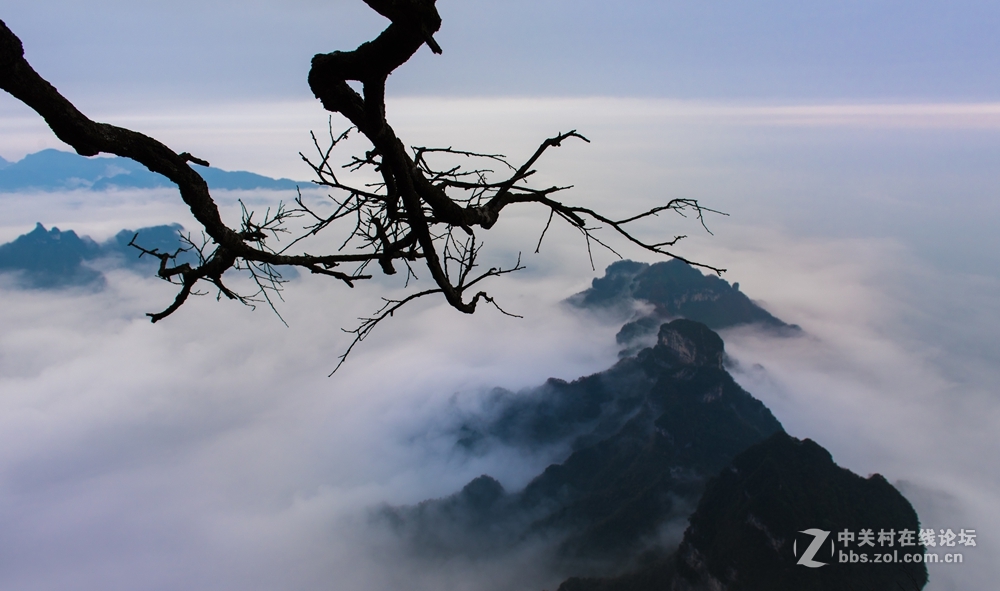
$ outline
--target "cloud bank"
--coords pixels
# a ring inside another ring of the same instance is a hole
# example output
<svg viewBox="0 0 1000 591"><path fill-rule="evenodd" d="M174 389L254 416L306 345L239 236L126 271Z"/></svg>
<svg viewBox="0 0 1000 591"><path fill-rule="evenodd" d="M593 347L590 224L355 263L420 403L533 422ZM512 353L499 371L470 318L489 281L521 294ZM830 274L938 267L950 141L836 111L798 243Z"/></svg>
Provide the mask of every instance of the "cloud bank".
<svg viewBox="0 0 1000 591"><path fill-rule="evenodd" d="M530 269L492 287L507 310L526 316L522 322L486 310L467 318L430 301L417 304L374 333L332 380L325 377L347 341L342 331L400 286L382 281L353 290L305 276L291 288L281 309L290 329L269 314L201 297L168 322L150 326L141 314L161 309L174 295L169 285L112 271L102 293L1 292L0 328L0 587L15 589L336 588L340 589L551 587L552 581L525 556L452 565L411 561L367 525L367 509L380 503L406 504L450 494L484 472L514 491L557 457L500 450L480 457L457 453L443 426L455 405L475 408L483 391L496 386L516 391L555 377L570 380L613 364L620 319L581 316L558 304L594 277L578 236L558 226L537 255L525 255ZM796 347L739 329L723 334L746 389L765 402L794 436L815 438L842 465L864 475L875 471L900 484L929 528L977 528L981 546L967 550L966 565L932 567L930 589L986 588L999 575L987 551L998 542L996 440L1000 306L996 260L996 182L987 163L998 147L991 126L906 129L859 125L724 125L683 117L638 118L613 103L511 103L485 112L478 103L443 104L439 112L416 100L412 112L399 102L400 136L422 143L529 153L547 129L579 127L595 144L565 146L547 158L539 174L557 184L576 182L573 200L628 213L674 196L696 197L733 215L709 219L714 238L681 220L656 220L649 233L691 233L682 254L729 268L726 278L782 320L800 325L811 338ZM175 222L194 227L174 192L167 191L4 195L0 240L9 241L40 222L105 240L121 229ZM544 223L525 210L500 223L487 238L493 252L483 264L506 263L533 246ZM176 146L212 160L191 145L226 154L232 140L214 132L239 125L238 116L212 129L161 121ZM259 136L286 138L259 157L275 168L222 162L223 166L298 178L292 138L309 124ZM597 251L598 271L616 257ZM234 199L225 199L224 215L238 215ZM257 195L259 204L282 196Z"/></svg>
<svg viewBox="0 0 1000 591"><path fill-rule="evenodd" d="M360 286L357 293L306 277L293 286L281 311L292 326L286 330L272 315L202 298L167 323L149 325L140 315L170 294L157 282L109 272L109 289L99 294L3 291L1 350L0 507L3 587L13 589L307 588L382 589L405 584L414 589L501 589L554 584L530 548L515 556L443 563L415 560L367 523L370 508L381 503L405 504L450 494L482 472L516 490L556 457L505 450L483 455L462 454L445 430L456 404L474 407L486 387L524 388L552 376L569 380L612 364L618 324L575 313L558 302L583 286L569 259L566 272L527 273L496 287L502 302L528 318L522 322L486 312L465 318L435 303L419 304L377 331L333 379L324 378L346 338L338 329L366 311L387 285ZM988 340L960 351L935 350L935 340L912 323L912 311L977 279L957 276L934 282L899 248L887 243L802 241L758 228L745 228L759 237L754 253L715 243L703 252L737 265L742 290L763 300L772 312L801 325L811 339L775 339L735 328L724 334L744 386L768 405L793 435L813 438L830 450L839 463L863 475L877 471L902 484L928 527L977 528L981 547L969 549L962 570L931 569L931 589L968 588L994 577L987 550L994 541L997 473L987 461L997 444L991 430L1000 408L994 394L995 366L968 351L987 351ZM924 287L915 295L909 281Z"/></svg>

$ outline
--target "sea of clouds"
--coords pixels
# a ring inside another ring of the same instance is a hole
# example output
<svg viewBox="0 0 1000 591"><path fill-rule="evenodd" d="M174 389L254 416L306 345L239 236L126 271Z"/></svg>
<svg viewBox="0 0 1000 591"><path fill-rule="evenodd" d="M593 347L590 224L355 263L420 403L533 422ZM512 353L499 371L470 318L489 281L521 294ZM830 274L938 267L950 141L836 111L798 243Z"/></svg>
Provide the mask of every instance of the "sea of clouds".
<svg viewBox="0 0 1000 591"><path fill-rule="evenodd" d="M400 283L379 279L354 288L307 275L290 283L279 309L289 328L264 306L256 311L206 295L154 326L143 315L167 307L174 294L169 284L107 268L108 288L100 292L0 290L0 589L474 589L553 588L559 581L531 549L482 561L415 561L368 521L371 507L445 496L484 472L516 490L558 457L503 450L470 457L456 450L446 428L455 409L475 408L479 393L496 386L517 390L553 377L570 380L612 365L620 319L596 317L561 304L617 257L597 250L593 271L578 234L556 227L538 255L532 254L545 213L527 208L489 232L484 264L511 264L522 251L527 270L487 285L514 319L487 308L467 317L433 300L415 303L370 335L333 377L327 377L351 339L342 330L379 307L381 297L400 293ZM997 182L981 162L1000 148L991 111L913 113L913 109L782 109L606 100L438 101L411 99L389 104L402 136L415 143L529 155L542 137L576 126L595 142L566 144L540 163L539 183L577 184L567 200L626 214L673 197L694 197L731 215L709 217L710 236L693 220L658 218L641 232L689 235L682 255L729 269L725 277L784 321L803 326L804 338L779 339L741 328L723 332L739 383L766 403L793 436L812 438L830 450L838 463L861 474L882 473L912 500L925 527L978 530L978 547L964 549L965 564L930 566L931 590L986 588L999 574L994 558L1000 538L1000 473L995 426L1000 418L1000 275L996 270ZM175 222L195 227L172 191L0 195L0 239L10 240L41 222L102 240L123 228ZM261 153L281 147L289 154L222 166L302 179L294 151L309 149L301 129L327 124L302 115L302 126L262 121ZM146 118L152 132L172 134L172 144L214 162L235 145L222 131L240 117L222 118L214 135L209 112L187 127L176 118ZM288 195L220 195L227 218L238 220L237 197L263 205ZM38 147L27 141L0 154L11 160ZM653 261L618 241L622 254Z"/></svg>

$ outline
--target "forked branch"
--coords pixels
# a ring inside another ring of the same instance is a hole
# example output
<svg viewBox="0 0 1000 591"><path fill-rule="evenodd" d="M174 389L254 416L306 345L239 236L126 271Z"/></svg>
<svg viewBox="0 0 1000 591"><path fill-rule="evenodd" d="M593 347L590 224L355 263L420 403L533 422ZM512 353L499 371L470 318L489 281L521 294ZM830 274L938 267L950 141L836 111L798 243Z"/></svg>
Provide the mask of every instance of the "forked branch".
<svg viewBox="0 0 1000 591"><path fill-rule="evenodd" d="M597 233L602 227L647 251L686 260L668 249L684 236L646 240L635 235L630 224L667 212L695 215L704 227L704 213L718 213L690 199L676 199L630 217L616 218L557 199L569 186L532 186L537 165L545 153L569 140L590 141L574 129L543 140L529 157L517 166L500 154L431 147L406 148L386 119L385 86L387 77L425 44L437 54L442 51L433 37L442 24L433 0L364 0L371 8L392 21L379 36L353 50L315 55L308 78L311 89L327 110L345 117L350 127L338 135L328 124L329 142L321 143L313 134L314 157L301 156L312 170L316 184L329 190L332 209L318 207L299 195L290 208L282 205L258 215L244 206L239 224L227 225L203 177L190 164L207 167L209 163L186 152L177 152L155 139L131 130L90 120L25 62L21 41L0 21L0 87L36 111L60 138L84 156L108 153L132 159L173 181L207 238L201 245L188 244L197 255L197 262L176 264L178 254L148 250L132 241L141 254L159 259L158 277L179 286L174 301L160 313L148 314L154 323L174 313L195 293L198 282L209 282L221 296L252 306L262 301L273 307L285 283L278 269L287 265L342 281L349 286L372 276L364 271L373 262L386 274L395 274L397 262L406 266L407 283L415 277L413 264L420 261L434 285L398 299L385 298L382 308L350 332L355 338L339 362L380 323L407 303L431 294L441 294L454 309L472 314L484 300L506 314L480 285L482 281L521 269L520 257L512 267L477 271L482 242L476 232L492 229L505 209L516 204L536 204L548 209L547 221L536 248L537 252L555 217L563 220L582 233L589 254L593 243L612 249ZM356 131L372 146L362 156L352 155L341 164L333 160L336 150ZM316 255L300 251L322 232L338 233L337 247ZM249 294L231 289L223 279L230 270L242 271L253 280ZM357 184L358 172L371 173L379 181ZM723 269L687 261L719 273ZM348 82L360 82L360 93Z"/></svg>

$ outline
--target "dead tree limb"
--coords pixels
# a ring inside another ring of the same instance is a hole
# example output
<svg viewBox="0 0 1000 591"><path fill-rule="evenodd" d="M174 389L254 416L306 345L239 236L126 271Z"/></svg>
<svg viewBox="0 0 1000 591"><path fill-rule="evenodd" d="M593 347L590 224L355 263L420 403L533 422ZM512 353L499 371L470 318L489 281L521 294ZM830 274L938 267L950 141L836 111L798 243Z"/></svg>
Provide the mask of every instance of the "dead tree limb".
<svg viewBox="0 0 1000 591"><path fill-rule="evenodd" d="M510 268L475 272L482 243L476 232L494 227L504 209L515 204L537 204L550 210L536 252L555 217L563 220L582 233L589 254L592 243L610 248L596 233L602 225L644 250L685 260L667 249L684 236L650 241L633 235L628 224L667 212L691 213L704 225L703 214L712 211L689 199L676 199L641 213L618 219L556 199L568 186L535 187L529 184L544 153L568 140L590 141L574 129L544 140L527 160L517 166L502 155L447 148L406 147L386 119L385 90L387 77L426 43L436 54L442 51L433 37L442 23L433 0L364 0L371 8L392 21L380 35L352 50L315 55L308 77L309 87L327 110L347 118L349 130L335 135L331 121L326 145L313 136L316 156L301 156L314 173L316 184L330 189L334 207L331 214L318 211L299 195L293 207L279 206L259 217L245 208L239 226L226 225L204 179L189 165L209 166L207 162L183 151L179 153L155 139L132 130L90 120L26 62L21 42L0 20L0 87L41 115L58 137L84 156L106 153L129 158L172 180L207 238L201 245L190 244L198 254L197 264L174 264L177 254L149 251L132 242L143 254L160 259L158 276L180 287L173 304L149 317L156 323L179 309L202 281L214 285L220 296L250 305L263 301L272 306L284 283L276 267L290 265L339 280L349 286L372 276L363 273L369 263L376 263L386 275L395 273L397 261L406 265L407 279L415 276L412 264L419 261L426 268L434 286L397 300L386 299L383 308L351 332L356 337L341 360L382 321L408 302L430 294L441 294L452 308L470 314L484 301L500 308L479 282L520 269L520 260ZM307 239L331 228L344 233L338 249L324 254L292 253ZM342 166L331 161L335 149L354 132L362 134L372 147L362 156L353 156ZM249 272L259 290L250 296L231 290L222 279L231 269ZM369 168L382 182L359 185L349 182L350 173ZM274 246L293 220L305 221L298 234L280 247ZM722 269L687 261L719 273ZM348 82L360 82L360 94Z"/></svg>

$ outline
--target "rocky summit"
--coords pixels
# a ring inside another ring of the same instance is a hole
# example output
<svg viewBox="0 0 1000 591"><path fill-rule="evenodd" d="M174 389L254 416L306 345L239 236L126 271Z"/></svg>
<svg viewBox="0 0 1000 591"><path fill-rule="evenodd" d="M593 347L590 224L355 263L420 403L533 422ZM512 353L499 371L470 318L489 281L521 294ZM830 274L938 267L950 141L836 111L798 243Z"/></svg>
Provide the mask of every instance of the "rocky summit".
<svg viewBox="0 0 1000 591"><path fill-rule="evenodd" d="M627 354L632 354L648 344L662 323L679 317L700 322L714 330L743 325L755 325L774 334L793 335L801 331L798 326L788 324L777 318L740 291L738 283L731 284L717 276L704 274L686 263L676 259L650 265L627 260L617 262L607 267L604 277L594 279L590 288L569 298L568 302L577 307L594 310L616 310L630 318L615 337Z"/></svg>

